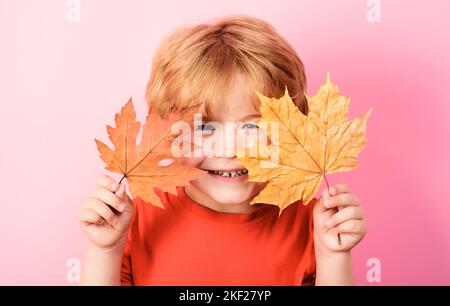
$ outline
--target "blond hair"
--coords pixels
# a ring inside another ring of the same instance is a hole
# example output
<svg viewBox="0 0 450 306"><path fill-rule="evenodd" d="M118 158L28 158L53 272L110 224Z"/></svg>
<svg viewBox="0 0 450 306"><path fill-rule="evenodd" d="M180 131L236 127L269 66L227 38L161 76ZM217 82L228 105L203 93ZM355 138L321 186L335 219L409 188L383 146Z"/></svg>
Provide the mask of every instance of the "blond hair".
<svg viewBox="0 0 450 306"><path fill-rule="evenodd" d="M267 96L279 98L284 94L286 86L291 97L300 110L306 115L308 111L307 103L304 94L306 90L306 80L303 63L291 45L268 23L260 19L247 16L227 16L209 23L179 28L165 38L156 51L152 64L152 70L145 94L148 107L154 107L161 116L172 110L179 110L192 103L205 102L207 113L209 103L214 102L229 86L234 74L238 71L242 72L248 82L247 87L254 92L255 89Z"/></svg>

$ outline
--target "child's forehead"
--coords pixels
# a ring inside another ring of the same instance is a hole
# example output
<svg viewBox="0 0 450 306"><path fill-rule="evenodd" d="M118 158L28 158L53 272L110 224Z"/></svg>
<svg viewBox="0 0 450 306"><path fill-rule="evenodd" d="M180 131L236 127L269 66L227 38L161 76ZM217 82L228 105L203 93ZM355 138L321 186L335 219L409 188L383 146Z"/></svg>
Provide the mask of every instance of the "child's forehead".
<svg viewBox="0 0 450 306"><path fill-rule="evenodd" d="M247 78L242 71L236 69L230 76L227 82L221 83L215 82L207 83L206 88L204 88L203 99L202 116L210 121L236 121L247 118L251 116L257 116L259 113L260 102L256 93L255 89L261 90L258 85L256 85ZM218 88L217 84L223 85Z"/></svg>
<svg viewBox="0 0 450 306"><path fill-rule="evenodd" d="M208 121L244 121L246 120L260 117L259 107L258 102L251 99L241 99L237 100L223 100L213 101L207 102L202 104L200 111L203 120Z"/></svg>

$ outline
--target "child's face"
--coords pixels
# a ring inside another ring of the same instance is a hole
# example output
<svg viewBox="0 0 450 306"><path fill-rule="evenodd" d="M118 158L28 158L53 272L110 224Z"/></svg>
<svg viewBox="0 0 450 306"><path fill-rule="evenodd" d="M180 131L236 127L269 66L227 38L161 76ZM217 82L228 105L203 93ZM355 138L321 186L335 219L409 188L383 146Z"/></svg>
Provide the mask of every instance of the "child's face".
<svg viewBox="0 0 450 306"><path fill-rule="evenodd" d="M236 147L239 146L238 141L237 133L241 132L247 135L259 132L256 122L260 115L259 111L251 100L251 96L245 86L246 81L241 74L237 74L235 77L229 92L225 94L222 101L218 101L210 106L210 111L214 118L206 119L202 120L203 139L204 141L209 137L214 137L214 133L220 133L221 137L216 137L220 143L219 147L229 149L217 150L215 146L204 146L201 157L185 157L185 162L191 165L207 171L208 173L190 182L194 187L220 204L243 204L247 203L263 189L266 183L248 182L247 179L246 168L242 165L236 157ZM207 123L213 121L219 123L221 132L218 128L214 129L212 125ZM226 125L235 127L233 128L225 128ZM203 108L203 115L206 115ZM253 98L257 98L255 93Z"/></svg>

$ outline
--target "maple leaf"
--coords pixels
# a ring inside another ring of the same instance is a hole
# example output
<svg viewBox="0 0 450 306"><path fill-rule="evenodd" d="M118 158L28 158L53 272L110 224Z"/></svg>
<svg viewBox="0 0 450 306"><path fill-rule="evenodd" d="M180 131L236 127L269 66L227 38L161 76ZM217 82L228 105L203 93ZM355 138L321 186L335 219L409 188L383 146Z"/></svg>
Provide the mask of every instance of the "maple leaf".
<svg viewBox="0 0 450 306"><path fill-rule="evenodd" d="M191 123L193 115L198 110L198 105L192 105L179 112L171 112L163 119L151 108L146 118L142 131L141 143L137 146L137 137L140 131L141 123L137 121L132 99L130 98L126 105L121 108L121 112L116 114L115 119L116 127L107 126L107 131L114 148L114 150L95 138L100 157L106 164L106 169L123 175L121 181L126 177L132 196L139 196L145 201L159 207L164 208L159 198L152 188L156 187L171 193L176 193L176 186L186 185L191 180L203 175L205 171L183 164L180 159L175 158L171 151L171 143L178 135L171 132L172 125L179 121Z"/></svg>
<svg viewBox="0 0 450 306"><path fill-rule="evenodd" d="M260 203L272 204L280 207L280 213L289 205L301 199L306 206L314 197L327 174L354 169L357 165L356 158L367 142L365 137L366 123L372 109L360 117L349 122L347 117L349 102L349 98L340 95L338 87L331 82L328 74L325 82L320 88L317 94L312 97L306 95L309 108L308 117L301 113L290 97L286 88L284 96L279 99L267 97L256 91L261 103L260 109L261 118L257 123L266 127L271 143L262 145L257 141L258 154L251 156L249 148L238 150L238 158L248 170L249 181L267 182L266 186L250 203ZM279 159L274 162L268 152L275 152ZM273 122L277 123L277 131L273 127Z"/></svg>

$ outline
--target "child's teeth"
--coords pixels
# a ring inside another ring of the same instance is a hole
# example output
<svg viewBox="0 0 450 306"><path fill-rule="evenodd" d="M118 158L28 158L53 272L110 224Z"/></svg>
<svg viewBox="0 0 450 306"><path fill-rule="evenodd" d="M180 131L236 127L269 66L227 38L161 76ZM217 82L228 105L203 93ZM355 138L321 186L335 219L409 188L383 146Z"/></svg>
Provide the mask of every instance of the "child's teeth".
<svg viewBox="0 0 450 306"><path fill-rule="evenodd" d="M213 173L214 174L226 177L231 178L237 177L248 173L248 170L246 169L238 171L221 172L223 171L212 171Z"/></svg>

